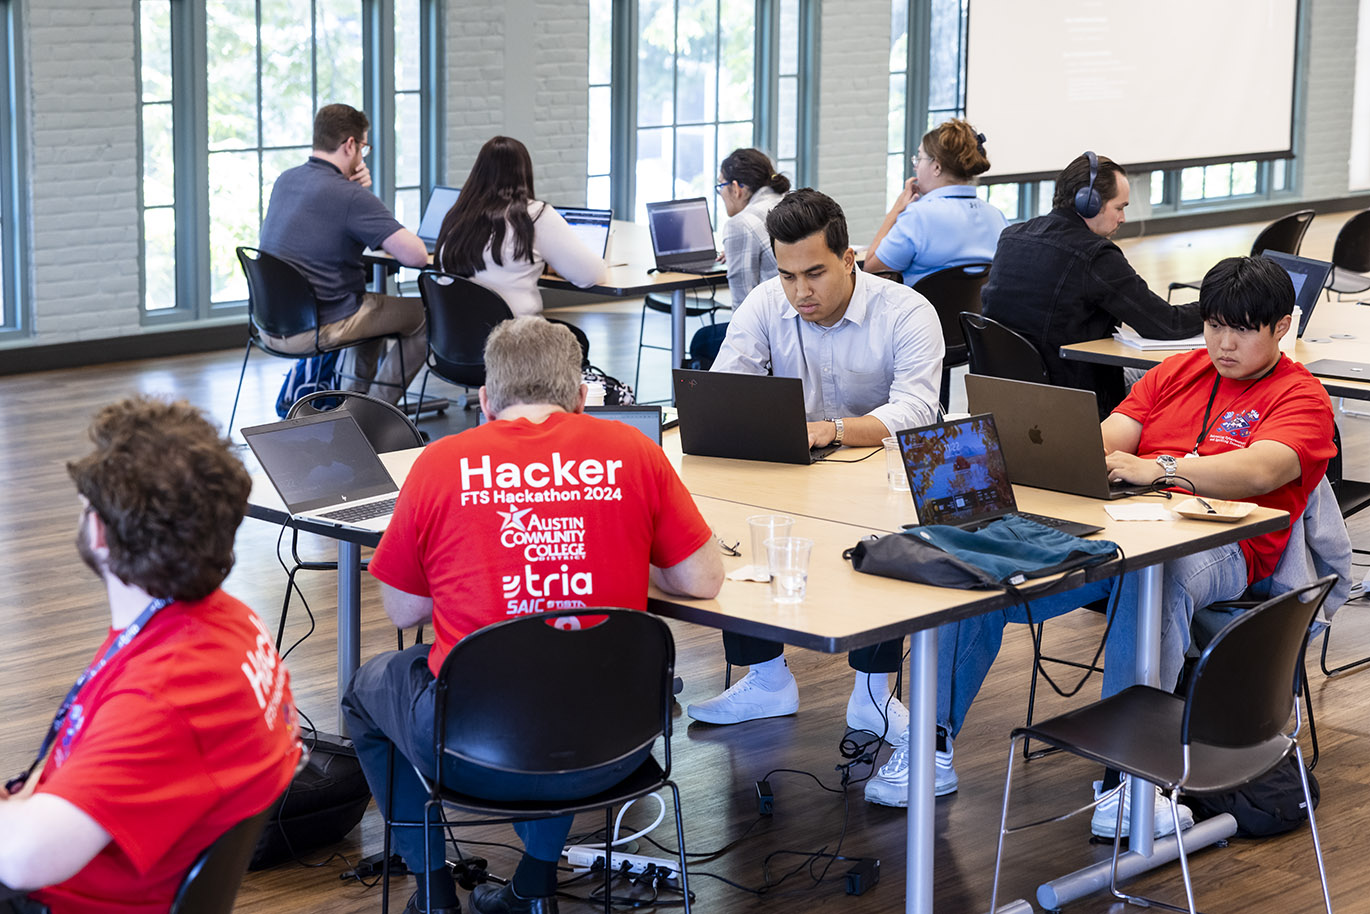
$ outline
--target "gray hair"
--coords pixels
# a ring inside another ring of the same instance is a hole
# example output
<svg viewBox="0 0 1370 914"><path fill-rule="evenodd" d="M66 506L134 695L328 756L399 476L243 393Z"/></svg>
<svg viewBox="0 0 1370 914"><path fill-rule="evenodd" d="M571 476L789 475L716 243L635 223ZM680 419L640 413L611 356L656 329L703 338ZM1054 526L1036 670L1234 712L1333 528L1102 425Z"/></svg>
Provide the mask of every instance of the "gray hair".
<svg viewBox="0 0 1370 914"><path fill-rule="evenodd" d="M485 344L486 392L489 407L496 415L513 405L555 405L572 412L578 403L581 382L582 349L572 333L565 327L536 316L525 316L503 322L493 329Z"/></svg>

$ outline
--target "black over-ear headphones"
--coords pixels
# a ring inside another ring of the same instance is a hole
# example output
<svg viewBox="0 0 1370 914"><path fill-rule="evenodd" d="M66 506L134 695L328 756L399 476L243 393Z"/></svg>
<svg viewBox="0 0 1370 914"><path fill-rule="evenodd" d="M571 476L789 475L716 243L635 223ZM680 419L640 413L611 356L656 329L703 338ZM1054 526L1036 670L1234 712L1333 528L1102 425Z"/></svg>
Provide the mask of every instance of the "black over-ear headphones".
<svg viewBox="0 0 1370 914"><path fill-rule="evenodd" d="M1103 202L1099 193L1095 188L1095 184L1099 168L1097 155L1092 151L1084 151L1089 164L1089 180L1088 185L1077 190L1074 197L1074 207L1077 213L1085 218L1091 218L1095 216L1102 210Z"/></svg>

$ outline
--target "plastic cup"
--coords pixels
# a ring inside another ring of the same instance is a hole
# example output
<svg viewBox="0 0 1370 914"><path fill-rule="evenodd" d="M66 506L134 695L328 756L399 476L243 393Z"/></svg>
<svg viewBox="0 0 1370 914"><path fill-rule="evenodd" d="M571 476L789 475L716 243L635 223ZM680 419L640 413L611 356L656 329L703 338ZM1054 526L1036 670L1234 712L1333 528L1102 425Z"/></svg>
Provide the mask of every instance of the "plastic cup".
<svg viewBox="0 0 1370 914"><path fill-rule="evenodd" d="M897 437L885 437L883 442L889 489L897 492L901 491L906 492L910 489L909 483Z"/></svg>
<svg viewBox="0 0 1370 914"><path fill-rule="evenodd" d="M747 520L750 532L751 548L751 560L756 569L769 580L768 570L769 566L766 543L769 539L789 536L793 528L794 520L791 516L777 514L751 515Z"/></svg>
<svg viewBox="0 0 1370 914"><path fill-rule="evenodd" d="M782 604L798 604L804 600L806 589L807 573L813 540L807 538L786 536L768 539L766 543L770 572L771 597L774 602Z"/></svg>

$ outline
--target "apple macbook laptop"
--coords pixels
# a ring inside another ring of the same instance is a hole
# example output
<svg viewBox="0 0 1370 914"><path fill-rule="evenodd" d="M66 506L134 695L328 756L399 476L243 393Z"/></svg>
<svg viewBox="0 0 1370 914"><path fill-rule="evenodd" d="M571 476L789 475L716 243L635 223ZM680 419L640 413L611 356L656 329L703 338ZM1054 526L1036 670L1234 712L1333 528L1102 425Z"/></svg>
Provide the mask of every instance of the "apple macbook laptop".
<svg viewBox="0 0 1370 914"><path fill-rule="evenodd" d="M693 198L645 204L657 270L663 272L679 272L705 274L720 272L723 268L718 262L710 215L705 197Z"/></svg>
<svg viewBox="0 0 1370 914"><path fill-rule="evenodd" d="M1303 365L1314 376L1354 381L1370 382L1370 363L1365 363L1332 359L1320 359Z"/></svg>
<svg viewBox="0 0 1370 914"><path fill-rule="evenodd" d="M940 424L898 431L897 436L920 525L940 524L973 530L1008 515L1015 515L1076 536L1084 536L1100 531L1103 527L1018 511L1014 494L992 416L985 414Z"/></svg>
<svg viewBox="0 0 1370 914"><path fill-rule="evenodd" d="M292 516L343 528L382 531L387 527L399 490L367 438L349 412L339 410L242 429L242 434Z"/></svg>
<svg viewBox="0 0 1370 914"><path fill-rule="evenodd" d="M447 214L458 199L460 189L447 186L435 186L430 194L416 233L423 242L430 254L434 252L441 225Z"/></svg>
<svg viewBox="0 0 1370 914"><path fill-rule="evenodd" d="M577 237L586 248L602 258L607 258L608 246L612 217L611 211L606 209L598 209L567 207L555 207L556 211L564 218Z"/></svg>
<svg viewBox="0 0 1370 914"><path fill-rule="evenodd" d="M810 451L801 379L719 372L674 369L672 373L682 450L685 454L797 464L808 464L820 460L837 449L835 445Z"/></svg>
<svg viewBox="0 0 1370 914"><path fill-rule="evenodd" d="M658 405L647 406L634 404L625 406L611 405L585 407L585 414L601 419L618 421L637 429L656 444L661 445L663 425L662 408Z"/></svg>
<svg viewBox="0 0 1370 914"><path fill-rule="evenodd" d="M1012 483L1095 498L1112 499L1151 492L1151 486L1113 485L1109 482L1095 392L978 375L966 375L968 409L973 413L993 413Z"/></svg>
<svg viewBox="0 0 1370 914"><path fill-rule="evenodd" d="M1297 338L1302 338L1317 303L1333 268L1331 263L1306 258L1274 251L1266 251L1259 255L1278 264L1286 270L1294 286L1296 299L1295 304L1301 311L1297 334Z"/></svg>

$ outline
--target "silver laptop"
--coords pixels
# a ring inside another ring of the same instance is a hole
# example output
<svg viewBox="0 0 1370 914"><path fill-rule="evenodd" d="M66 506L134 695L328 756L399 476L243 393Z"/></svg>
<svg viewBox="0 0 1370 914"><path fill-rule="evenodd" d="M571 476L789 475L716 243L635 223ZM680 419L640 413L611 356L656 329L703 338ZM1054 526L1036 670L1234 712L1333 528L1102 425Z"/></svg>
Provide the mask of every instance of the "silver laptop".
<svg viewBox="0 0 1370 914"><path fill-rule="evenodd" d="M1018 511L1004 456L1001 452L993 415L976 415L964 419L896 432L920 525L940 524L973 530L1012 514L1078 537L1101 531L1101 526Z"/></svg>
<svg viewBox="0 0 1370 914"><path fill-rule="evenodd" d="M710 215L705 197L693 198L645 204L657 270L664 272L681 272L703 274L718 272L724 268L718 261Z"/></svg>
<svg viewBox="0 0 1370 914"><path fill-rule="evenodd" d="M430 194L416 233L424 243L430 254L434 252L441 225L447 214L458 199L460 189L447 186L435 186Z"/></svg>
<svg viewBox="0 0 1370 914"><path fill-rule="evenodd" d="M965 377L969 411L993 414L1012 483L1102 499L1113 499L1151 491L1151 486L1113 485L1109 483L1095 392L970 374Z"/></svg>
<svg viewBox="0 0 1370 914"><path fill-rule="evenodd" d="M672 372L682 452L692 455L803 464L817 462L837 449L835 445L810 450L801 379L734 373L676 369Z"/></svg>
<svg viewBox="0 0 1370 914"><path fill-rule="evenodd" d="M292 517L344 528L383 532L389 522L399 490L352 415L340 409L309 416L241 429L243 435Z"/></svg>
<svg viewBox="0 0 1370 914"><path fill-rule="evenodd" d="M605 209L599 209L568 207L555 207L556 211L562 216L584 246L602 258L607 258L612 216L612 211Z"/></svg>

